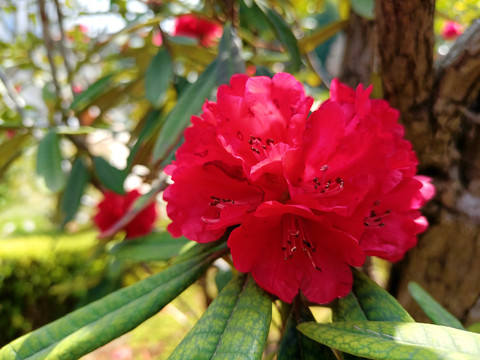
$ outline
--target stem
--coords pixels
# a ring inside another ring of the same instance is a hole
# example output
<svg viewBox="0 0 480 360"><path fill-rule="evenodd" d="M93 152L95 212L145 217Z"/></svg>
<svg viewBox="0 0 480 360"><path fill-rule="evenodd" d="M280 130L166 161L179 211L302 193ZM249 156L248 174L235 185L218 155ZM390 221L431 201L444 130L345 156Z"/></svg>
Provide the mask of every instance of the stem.
<svg viewBox="0 0 480 360"><path fill-rule="evenodd" d="M65 33L63 23L63 16L58 0L54 0L55 5L57 14L58 22L60 33L60 50L62 55L64 59L65 68L67 72L67 78L71 78L72 67L71 66L68 59L65 43L66 43L65 37ZM72 92L73 94L73 89Z"/></svg>
<svg viewBox="0 0 480 360"><path fill-rule="evenodd" d="M53 54L54 50L54 46L52 38L50 33L49 26L49 20L45 8L45 0L38 0L38 3L42 26L42 30L46 48L48 61L50 66L51 72L56 94L57 100L55 106L57 110L61 110L60 106L62 98L60 85L58 81L57 70L54 62L54 58ZM51 125L55 125L54 124L53 116L50 120Z"/></svg>

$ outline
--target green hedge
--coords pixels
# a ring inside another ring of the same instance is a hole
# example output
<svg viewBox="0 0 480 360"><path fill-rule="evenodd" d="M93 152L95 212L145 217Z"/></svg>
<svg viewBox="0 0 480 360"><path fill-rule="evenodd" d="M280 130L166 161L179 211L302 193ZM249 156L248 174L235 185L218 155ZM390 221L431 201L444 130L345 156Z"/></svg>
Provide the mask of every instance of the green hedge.
<svg viewBox="0 0 480 360"><path fill-rule="evenodd" d="M91 253L95 238L93 233L71 236L34 236L26 238L13 238L0 241L0 334L0 346L5 344L25 333L52 321L73 310L78 302L101 275L105 266L104 259L91 260Z"/></svg>

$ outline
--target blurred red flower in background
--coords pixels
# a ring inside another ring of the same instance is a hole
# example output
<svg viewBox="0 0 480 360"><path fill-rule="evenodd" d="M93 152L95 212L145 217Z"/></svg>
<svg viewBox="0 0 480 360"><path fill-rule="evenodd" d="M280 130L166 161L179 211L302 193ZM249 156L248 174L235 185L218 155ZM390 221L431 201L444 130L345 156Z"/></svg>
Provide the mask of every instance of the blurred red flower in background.
<svg viewBox="0 0 480 360"><path fill-rule="evenodd" d="M271 78L233 75L229 85L219 87L216 102L206 101L201 117L192 116L192 126L185 131L185 142L176 153L176 160L165 169L174 182L164 193L168 214L173 221L167 229L175 236L183 235L198 242L216 241L229 227L235 226L228 239L234 265L240 272L250 272L261 287L290 303L300 290L311 302L325 303L348 294L353 282L350 266L362 266L366 255L373 255L394 261L399 260L416 242L416 235L427 228L427 220L417 211L435 192L427 177L415 177L417 160L410 143L404 139L404 128L397 122L399 115L386 101L368 99L372 88L354 90L334 80L331 86L331 98L309 115L313 99L305 95L303 86L288 74L280 73Z"/></svg>
<svg viewBox="0 0 480 360"><path fill-rule="evenodd" d="M182 15L176 18L173 33L174 36L183 36L196 38L200 43L201 45L206 47L214 44L215 40L221 37L223 31L220 25L212 21L194 16L196 15L186 14L187 15Z"/></svg>
<svg viewBox="0 0 480 360"><path fill-rule="evenodd" d="M163 41L161 33L159 31L155 31L153 34L152 39L152 44L158 47L160 47L163 43Z"/></svg>
<svg viewBox="0 0 480 360"><path fill-rule="evenodd" d="M130 210L136 199L140 197L140 192L137 190L133 190L123 195L110 191L106 191L104 194L104 198L97 206L97 212L94 218L94 222L102 233L108 230ZM147 235L152 231L157 216L156 203L152 203L141 211L122 228L126 233L126 238L132 238Z"/></svg>
<svg viewBox="0 0 480 360"><path fill-rule="evenodd" d="M441 35L443 39L448 40L453 40L460 36L463 32L464 29L462 25L454 21L446 21L441 31Z"/></svg>

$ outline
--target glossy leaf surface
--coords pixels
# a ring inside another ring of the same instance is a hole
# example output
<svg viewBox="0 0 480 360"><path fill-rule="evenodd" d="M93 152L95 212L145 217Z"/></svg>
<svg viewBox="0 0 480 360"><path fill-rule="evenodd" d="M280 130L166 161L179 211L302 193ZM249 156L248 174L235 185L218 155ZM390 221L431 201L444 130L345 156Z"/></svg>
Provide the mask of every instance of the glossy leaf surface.
<svg viewBox="0 0 480 360"><path fill-rule="evenodd" d="M410 359L414 360L445 359L471 360L480 358L480 335L461 330L430 324L395 322L360 322L337 322L329 324L305 323L298 326L299 330L316 341L339 350L372 359L399 360Z"/></svg>
<svg viewBox="0 0 480 360"><path fill-rule="evenodd" d="M216 359L261 359L271 320L271 301L268 295L256 285L253 279L240 274L235 277L228 283L195 326L168 359L195 359L199 360Z"/></svg>

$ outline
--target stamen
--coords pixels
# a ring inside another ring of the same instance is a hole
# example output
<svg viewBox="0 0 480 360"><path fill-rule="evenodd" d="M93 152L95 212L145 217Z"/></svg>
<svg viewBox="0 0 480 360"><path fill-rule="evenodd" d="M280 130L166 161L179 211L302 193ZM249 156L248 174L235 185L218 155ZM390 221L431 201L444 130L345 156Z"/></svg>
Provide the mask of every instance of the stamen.
<svg viewBox="0 0 480 360"><path fill-rule="evenodd" d="M283 224L283 240L281 249L284 253L284 260L287 260L293 257L294 253L300 247L302 251L308 258L314 268L320 271L322 270L317 264L313 256L316 249L308 237L304 227L303 221L298 217L289 214L285 216L282 222Z"/></svg>
<svg viewBox="0 0 480 360"><path fill-rule="evenodd" d="M270 149L274 144L274 140L270 138L266 140L265 144L263 143L261 138L253 135L250 135L248 142L250 146L250 149L255 153L255 157L256 157L258 161L261 161L268 157L268 153Z"/></svg>
<svg viewBox="0 0 480 360"><path fill-rule="evenodd" d="M378 214L375 210L371 210L368 216L364 218L364 226L372 228L384 227L385 226L384 219L386 217L391 213L391 209L387 209L383 214Z"/></svg>
<svg viewBox="0 0 480 360"><path fill-rule="evenodd" d="M312 194L314 197L323 196L330 196L336 194L341 191L344 187L344 182L342 178L338 177L335 180L335 182L332 181L332 179L326 179L326 174L329 168L328 165L325 165L320 168L320 170L322 173L321 180L316 175L313 179L313 186L314 190L321 190Z"/></svg>

